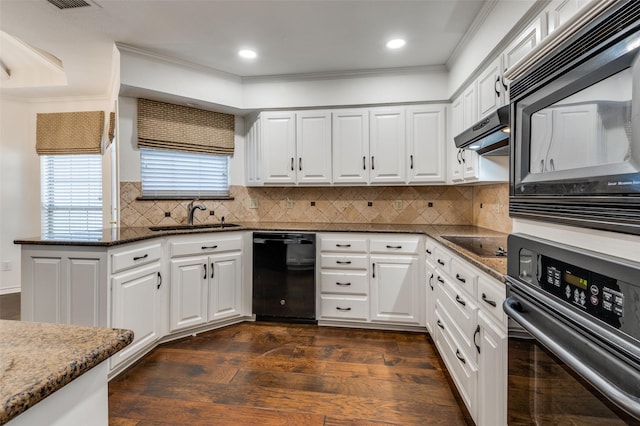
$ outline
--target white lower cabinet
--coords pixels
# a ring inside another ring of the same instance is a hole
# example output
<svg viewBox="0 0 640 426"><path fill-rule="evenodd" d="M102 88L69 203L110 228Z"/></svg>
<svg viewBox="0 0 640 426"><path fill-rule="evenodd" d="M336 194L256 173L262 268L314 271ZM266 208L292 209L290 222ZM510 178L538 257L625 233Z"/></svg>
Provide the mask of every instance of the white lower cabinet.
<svg viewBox="0 0 640 426"><path fill-rule="evenodd" d="M175 331L194 326L200 325L205 323L207 319L207 295L208 279L207 268L208 256L197 256L171 260L170 330Z"/></svg>
<svg viewBox="0 0 640 426"><path fill-rule="evenodd" d="M418 260L418 256L384 256L372 255L370 258L372 267L371 282L371 321L380 321L419 324L422 316L420 310L420 280Z"/></svg>
<svg viewBox="0 0 640 426"><path fill-rule="evenodd" d="M501 308L505 297L505 285L479 270L452 252L427 238L427 293L431 298L427 297L427 326L462 398L476 424L480 426L506 425L507 411L507 319Z"/></svg>
<svg viewBox="0 0 640 426"><path fill-rule="evenodd" d="M210 257L210 275L208 301L208 313L207 317L208 321L215 321L241 315L242 281L242 255L239 251L230 253L221 254Z"/></svg>

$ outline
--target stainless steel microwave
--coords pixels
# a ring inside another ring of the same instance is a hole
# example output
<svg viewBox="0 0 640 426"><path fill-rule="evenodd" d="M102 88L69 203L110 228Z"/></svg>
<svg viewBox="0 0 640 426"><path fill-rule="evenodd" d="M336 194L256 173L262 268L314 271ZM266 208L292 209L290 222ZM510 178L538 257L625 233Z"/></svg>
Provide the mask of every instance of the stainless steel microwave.
<svg viewBox="0 0 640 426"><path fill-rule="evenodd" d="M517 79L510 85L512 126L511 147L510 216L563 223L571 225L640 235L640 2L620 1L565 41L555 50Z"/></svg>

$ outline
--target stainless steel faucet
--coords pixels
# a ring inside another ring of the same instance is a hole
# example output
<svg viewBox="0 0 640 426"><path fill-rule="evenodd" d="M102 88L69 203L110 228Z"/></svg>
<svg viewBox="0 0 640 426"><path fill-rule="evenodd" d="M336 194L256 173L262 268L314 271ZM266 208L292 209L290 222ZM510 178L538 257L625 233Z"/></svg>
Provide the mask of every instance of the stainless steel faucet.
<svg viewBox="0 0 640 426"><path fill-rule="evenodd" d="M194 203L198 200L196 199L190 202L187 207L188 211L188 225L191 226L193 225L194 215L196 209L202 210L206 210L206 208L201 204L194 205Z"/></svg>

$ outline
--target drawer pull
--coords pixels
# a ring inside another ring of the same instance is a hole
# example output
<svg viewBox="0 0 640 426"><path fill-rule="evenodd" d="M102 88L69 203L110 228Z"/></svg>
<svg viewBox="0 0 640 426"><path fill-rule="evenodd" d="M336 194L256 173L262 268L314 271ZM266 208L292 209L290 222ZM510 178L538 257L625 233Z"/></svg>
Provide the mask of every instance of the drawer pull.
<svg viewBox="0 0 640 426"><path fill-rule="evenodd" d="M211 249L215 249L219 246L216 245L212 245L214 246L202 246L201 249L204 250Z"/></svg>
<svg viewBox="0 0 640 426"><path fill-rule="evenodd" d="M350 264L353 262L349 261L336 261L337 264Z"/></svg>
<svg viewBox="0 0 640 426"><path fill-rule="evenodd" d="M465 358L461 356L460 352L457 348L456 353L456 357L464 364L466 364L466 362Z"/></svg>
<svg viewBox="0 0 640 426"><path fill-rule="evenodd" d="M351 309L351 307L344 308L338 307L336 307L336 310L341 311L350 311Z"/></svg>
<svg viewBox="0 0 640 426"><path fill-rule="evenodd" d="M336 285L346 287L346 286L350 286L351 284L350 282L344 283L340 282L336 282Z"/></svg>
<svg viewBox="0 0 640 426"><path fill-rule="evenodd" d="M432 291L434 290L434 288L432 282L434 275L432 272L429 278L429 285Z"/></svg>
<svg viewBox="0 0 640 426"><path fill-rule="evenodd" d="M133 257L133 261L136 261L147 258L150 255L146 254L142 256Z"/></svg>
<svg viewBox="0 0 640 426"><path fill-rule="evenodd" d="M461 282L464 283L466 283L466 279L458 274L456 274L456 279Z"/></svg>
<svg viewBox="0 0 640 426"><path fill-rule="evenodd" d="M485 293L482 293L482 300L486 303L492 306L492 307L496 307L497 305L497 303L495 301L488 299Z"/></svg>
<svg viewBox="0 0 640 426"><path fill-rule="evenodd" d="M438 327L439 327L444 330L445 328L444 326L438 318L437 323Z"/></svg>
<svg viewBox="0 0 640 426"><path fill-rule="evenodd" d="M444 266L445 265L445 261L444 263L441 259L437 259L437 261L440 265Z"/></svg>
<svg viewBox="0 0 640 426"><path fill-rule="evenodd" d="M456 302L457 302L463 306L466 306L466 302L461 298L460 297L459 295L456 295L456 299L455 297Z"/></svg>
<svg viewBox="0 0 640 426"><path fill-rule="evenodd" d="M161 286L163 281L162 276L160 272L157 273L158 278L157 289L160 289Z"/></svg>
<svg viewBox="0 0 640 426"><path fill-rule="evenodd" d="M395 246L390 245L386 245L386 248L391 249L402 249L402 246L401 245Z"/></svg>
<svg viewBox="0 0 640 426"><path fill-rule="evenodd" d="M430 255L433 253L428 249L426 249L426 253Z"/></svg>
<svg viewBox="0 0 640 426"><path fill-rule="evenodd" d="M441 283L442 284L446 283L445 282L444 279L442 279L439 275L437 278L437 281Z"/></svg>
<svg viewBox="0 0 640 426"><path fill-rule="evenodd" d="M336 247L341 248L350 248L351 246L351 244L336 244Z"/></svg>

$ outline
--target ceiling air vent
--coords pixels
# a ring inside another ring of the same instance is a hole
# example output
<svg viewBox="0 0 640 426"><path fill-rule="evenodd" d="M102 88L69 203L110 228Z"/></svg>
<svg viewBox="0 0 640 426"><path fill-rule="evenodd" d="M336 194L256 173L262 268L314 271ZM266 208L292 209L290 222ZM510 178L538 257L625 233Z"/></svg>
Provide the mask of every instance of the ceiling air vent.
<svg viewBox="0 0 640 426"><path fill-rule="evenodd" d="M79 8L82 7L91 6L91 4L86 1L82 0L46 0L50 3L62 10L65 9Z"/></svg>

